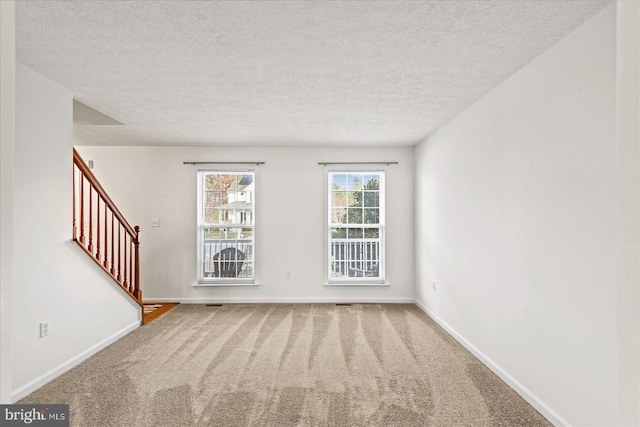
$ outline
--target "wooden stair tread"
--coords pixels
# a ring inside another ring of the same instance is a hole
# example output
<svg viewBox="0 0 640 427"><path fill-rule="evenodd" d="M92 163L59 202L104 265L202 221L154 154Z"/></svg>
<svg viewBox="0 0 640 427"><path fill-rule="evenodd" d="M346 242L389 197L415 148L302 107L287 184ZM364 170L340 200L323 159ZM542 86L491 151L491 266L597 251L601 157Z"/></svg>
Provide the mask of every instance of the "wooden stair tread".
<svg viewBox="0 0 640 427"><path fill-rule="evenodd" d="M178 305L180 303L160 303L151 302L147 303L143 303L143 318L142 323L143 325L147 324L156 318Z"/></svg>

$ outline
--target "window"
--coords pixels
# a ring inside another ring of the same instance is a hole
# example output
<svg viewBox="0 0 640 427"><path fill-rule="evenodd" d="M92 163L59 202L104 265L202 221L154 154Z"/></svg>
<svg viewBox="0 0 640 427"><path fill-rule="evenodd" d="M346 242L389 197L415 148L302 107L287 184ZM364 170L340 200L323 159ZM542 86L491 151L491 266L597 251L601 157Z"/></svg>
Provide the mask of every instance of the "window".
<svg viewBox="0 0 640 427"><path fill-rule="evenodd" d="M198 179L198 283L232 282L243 283L253 283L255 259L254 248L255 220L255 172L199 171Z"/></svg>
<svg viewBox="0 0 640 427"><path fill-rule="evenodd" d="M329 283L359 282L384 283L384 172L328 172L328 277Z"/></svg>

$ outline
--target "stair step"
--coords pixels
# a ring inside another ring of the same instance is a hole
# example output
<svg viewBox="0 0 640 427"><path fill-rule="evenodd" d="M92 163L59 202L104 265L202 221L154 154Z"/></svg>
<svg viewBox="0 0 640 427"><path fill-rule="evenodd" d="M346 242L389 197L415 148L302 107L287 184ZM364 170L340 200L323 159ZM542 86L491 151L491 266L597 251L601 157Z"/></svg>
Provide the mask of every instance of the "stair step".
<svg viewBox="0 0 640 427"><path fill-rule="evenodd" d="M158 303L150 302L146 303L146 301L143 305L143 319L142 323L143 325L147 324L156 318L178 305L180 303L164 303L166 302Z"/></svg>

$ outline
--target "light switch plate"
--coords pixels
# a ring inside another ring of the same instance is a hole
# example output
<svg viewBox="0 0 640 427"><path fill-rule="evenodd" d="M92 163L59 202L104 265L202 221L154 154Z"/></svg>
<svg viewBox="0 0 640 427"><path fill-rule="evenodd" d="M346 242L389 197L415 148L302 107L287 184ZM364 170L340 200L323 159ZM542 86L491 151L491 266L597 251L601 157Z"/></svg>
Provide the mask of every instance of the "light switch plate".
<svg viewBox="0 0 640 427"><path fill-rule="evenodd" d="M152 218L151 223L152 227L160 227L160 219L158 218Z"/></svg>

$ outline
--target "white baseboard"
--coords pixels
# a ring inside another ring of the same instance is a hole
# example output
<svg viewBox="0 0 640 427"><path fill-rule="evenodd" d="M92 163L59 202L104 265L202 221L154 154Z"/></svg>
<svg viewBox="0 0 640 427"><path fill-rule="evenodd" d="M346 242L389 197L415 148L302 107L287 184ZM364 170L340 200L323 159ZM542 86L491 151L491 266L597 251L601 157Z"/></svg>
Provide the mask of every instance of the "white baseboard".
<svg viewBox="0 0 640 427"><path fill-rule="evenodd" d="M231 297L227 298L143 298L143 302L178 302L182 304L222 304L226 303L230 304L237 303L235 304L272 303L404 303L411 304L416 301L412 298L343 298L299 297L249 298L235 298Z"/></svg>
<svg viewBox="0 0 640 427"><path fill-rule="evenodd" d="M11 395L13 404L34 391L65 372L79 364L93 355L129 333L140 326L140 322L137 321L115 333L56 367L44 374L16 390Z"/></svg>
<svg viewBox="0 0 640 427"><path fill-rule="evenodd" d="M537 410L555 426L560 427L570 427L571 425L513 377L460 334L430 310L418 301L414 300L415 304L446 331L485 365L490 369L508 385Z"/></svg>

